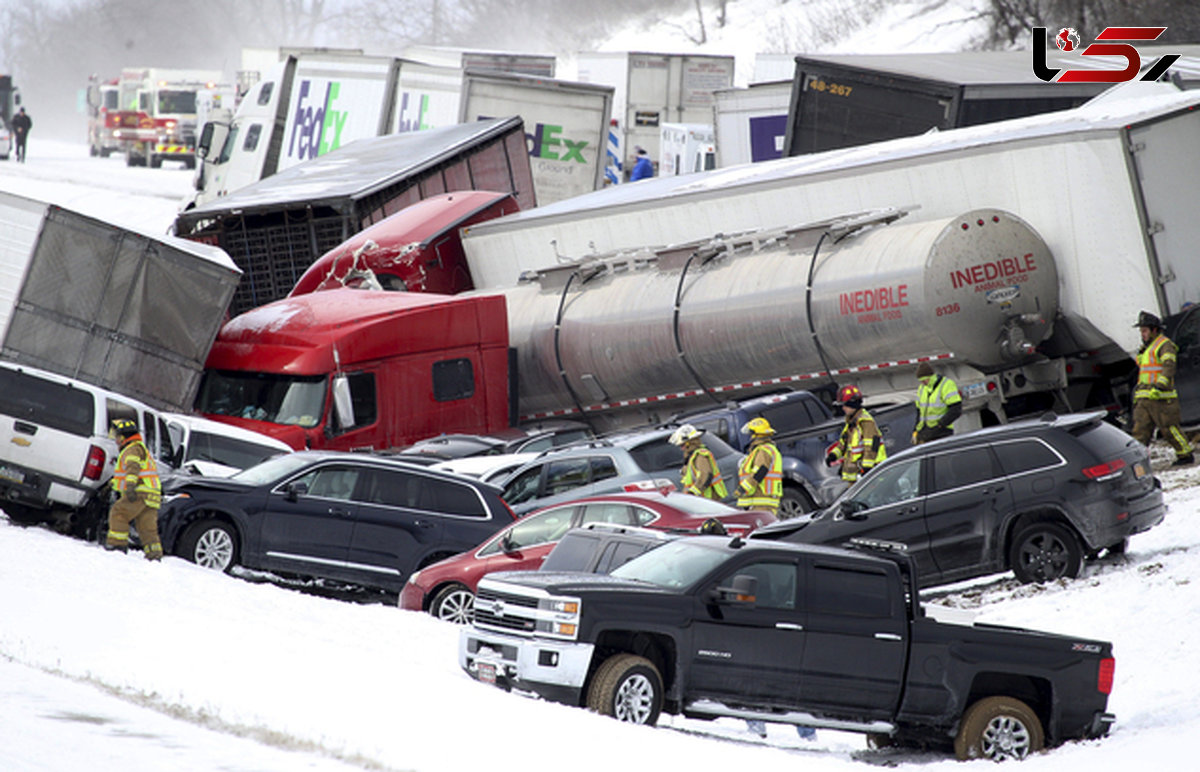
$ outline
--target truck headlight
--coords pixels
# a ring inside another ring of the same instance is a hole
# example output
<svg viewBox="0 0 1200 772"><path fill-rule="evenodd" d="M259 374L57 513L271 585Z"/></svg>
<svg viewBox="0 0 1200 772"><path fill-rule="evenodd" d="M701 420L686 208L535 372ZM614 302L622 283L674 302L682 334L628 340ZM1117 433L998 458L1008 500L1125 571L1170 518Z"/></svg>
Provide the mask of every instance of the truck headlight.
<svg viewBox="0 0 1200 772"><path fill-rule="evenodd" d="M573 639L578 635L581 606L580 600L576 598L551 597L540 599L538 603L538 616L535 627L536 632L555 637Z"/></svg>

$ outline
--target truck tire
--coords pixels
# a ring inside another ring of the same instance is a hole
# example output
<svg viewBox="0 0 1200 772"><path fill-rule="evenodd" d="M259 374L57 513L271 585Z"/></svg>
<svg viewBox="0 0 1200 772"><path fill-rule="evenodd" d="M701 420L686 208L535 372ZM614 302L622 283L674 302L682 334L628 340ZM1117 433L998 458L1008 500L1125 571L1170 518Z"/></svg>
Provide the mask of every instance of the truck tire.
<svg viewBox="0 0 1200 772"><path fill-rule="evenodd" d="M780 520L790 519L813 511L816 507L808 495L803 489L796 486L786 485L780 502L778 516Z"/></svg>
<svg viewBox="0 0 1200 772"><path fill-rule="evenodd" d="M654 726L660 713L663 699L662 678L653 663L642 657L626 653L612 656L600 665L593 677L587 693L587 707L596 712L626 722Z"/></svg>
<svg viewBox="0 0 1200 772"><path fill-rule="evenodd" d="M1010 565L1017 579L1023 583L1046 583L1065 577L1073 578L1078 576L1082 563L1082 549L1078 539L1069 528L1054 522L1043 521L1034 523L1020 530L1014 539L1009 556Z"/></svg>
<svg viewBox="0 0 1200 772"><path fill-rule="evenodd" d="M955 752L958 760L987 759L994 761L1019 760L1044 748L1044 732L1040 721L1034 712L1026 703L1011 697L995 696L978 700L964 713L959 731L955 739Z"/></svg>
<svg viewBox="0 0 1200 772"><path fill-rule="evenodd" d="M430 605L430 614L439 619L457 624L470 624L473 620L474 594L464 585L455 583L442 588L434 597Z"/></svg>
<svg viewBox="0 0 1200 772"><path fill-rule="evenodd" d="M204 519L190 525L179 540L178 555L201 566L229 573L237 563L238 551L238 539L233 527L227 523L214 519Z"/></svg>

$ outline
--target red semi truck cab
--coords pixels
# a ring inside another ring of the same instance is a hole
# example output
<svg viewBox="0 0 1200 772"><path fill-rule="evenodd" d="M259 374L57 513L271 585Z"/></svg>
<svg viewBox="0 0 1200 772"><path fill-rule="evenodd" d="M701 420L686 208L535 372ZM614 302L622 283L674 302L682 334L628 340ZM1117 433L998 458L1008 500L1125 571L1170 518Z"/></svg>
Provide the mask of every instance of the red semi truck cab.
<svg viewBox="0 0 1200 772"><path fill-rule="evenodd" d="M239 315L224 325L210 351L196 404L197 411L206 417L275 436L297 449L381 450L401 446L444 432L489 433L509 426L508 330L505 299L498 296L466 298L425 293L335 289L279 300Z"/></svg>

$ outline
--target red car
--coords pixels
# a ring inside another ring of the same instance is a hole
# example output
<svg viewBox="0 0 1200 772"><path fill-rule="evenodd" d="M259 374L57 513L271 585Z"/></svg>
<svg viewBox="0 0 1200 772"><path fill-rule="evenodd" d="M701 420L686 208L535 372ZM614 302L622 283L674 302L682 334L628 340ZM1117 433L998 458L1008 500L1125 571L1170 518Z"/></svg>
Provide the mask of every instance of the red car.
<svg viewBox="0 0 1200 772"><path fill-rule="evenodd" d="M585 498L535 511L500 531L474 549L441 561L412 574L400 595L399 604L402 609L418 611L426 610L438 618L464 624L471 621L475 590L480 579L488 573L510 570L536 570L566 531L592 522L602 522L670 530L698 530L704 521L715 517L732 533L744 534L777 520L770 512L740 510L719 502L677 492L661 493L649 492L604 495Z"/></svg>

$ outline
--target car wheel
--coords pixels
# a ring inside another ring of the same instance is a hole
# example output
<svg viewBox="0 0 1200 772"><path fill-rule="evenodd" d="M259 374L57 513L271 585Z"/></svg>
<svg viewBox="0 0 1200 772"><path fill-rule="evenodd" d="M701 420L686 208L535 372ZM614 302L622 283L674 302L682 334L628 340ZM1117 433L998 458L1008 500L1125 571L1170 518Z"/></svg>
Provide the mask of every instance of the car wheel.
<svg viewBox="0 0 1200 772"><path fill-rule="evenodd" d="M178 555L203 567L222 571L228 573L236 564L238 552L238 538L232 527L227 523L213 519L206 519L192 524L181 537Z"/></svg>
<svg viewBox="0 0 1200 772"><path fill-rule="evenodd" d="M963 716L960 729L955 739L955 752L958 760L987 759L996 761L1025 759L1029 754L1042 750L1044 744L1044 733L1040 720L1030 707L1022 701L1008 697L997 696L981 699L972 705Z"/></svg>
<svg viewBox="0 0 1200 772"><path fill-rule="evenodd" d="M440 590L434 597L430 605L430 613L436 618L458 624L470 624L473 620L474 595L466 586L459 584L452 584Z"/></svg>
<svg viewBox="0 0 1200 772"><path fill-rule="evenodd" d="M597 670L588 691L588 708L600 714L610 716L625 722L654 726L661 710L663 697L662 679L656 667L647 659L631 654L623 653L609 658Z"/></svg>
<svg viewBox="0 0 1200 772"><path fill-rule="evenodd" d="M1077 577L1082 563L1082 550L1078 540L1069 529L1059 524L1050 522L1038 522L1024 528L1016 535L1010 555L1010 563L1016 577L1022 583L1044 583L1067 577Z"/></svg>
<svg viewBox="0 0 1200 772"><path fill-rule="evenodd" d="M779 519L790 519L813 511L815 506L805 491L797 487L791 486L785 486L779 507Z"/></svg>

